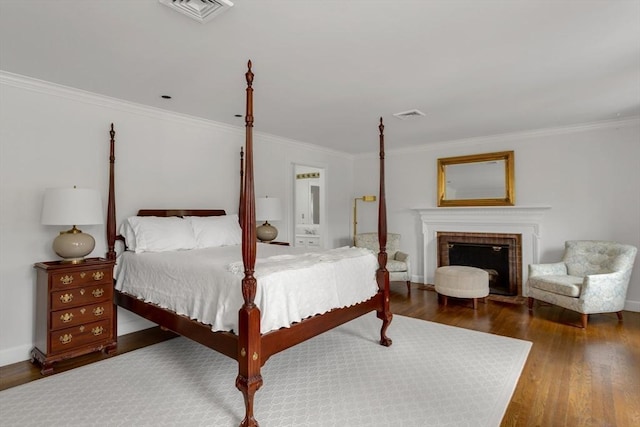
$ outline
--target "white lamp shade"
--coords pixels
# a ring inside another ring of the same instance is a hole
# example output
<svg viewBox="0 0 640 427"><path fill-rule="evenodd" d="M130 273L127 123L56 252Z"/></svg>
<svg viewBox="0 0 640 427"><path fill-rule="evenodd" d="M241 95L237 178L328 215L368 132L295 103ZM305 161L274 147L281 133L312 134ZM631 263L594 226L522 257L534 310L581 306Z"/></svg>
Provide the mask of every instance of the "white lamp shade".
<svg viewBox="0 0 640 427"><path fill-rule="evenodd" d="M266 197L262 198L256 198L256 219L259 221L277 221L281 220L283 216L281 200L279 198Z"/></svg>
<svg viewBox="0 0 640 427"><path fill-rule="evenodd" d="M52 188L45 191L41 220L42 224L47 225L84 225L103 224L103 217L102 202L99 191L93 189L71 188Z"/></svg>

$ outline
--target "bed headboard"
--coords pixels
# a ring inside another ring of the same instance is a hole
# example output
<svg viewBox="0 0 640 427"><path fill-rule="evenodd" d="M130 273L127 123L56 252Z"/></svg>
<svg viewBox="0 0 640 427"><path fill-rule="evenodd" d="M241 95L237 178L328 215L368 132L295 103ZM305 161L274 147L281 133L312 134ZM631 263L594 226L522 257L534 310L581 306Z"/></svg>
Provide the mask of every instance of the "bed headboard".
<svg viewBox="0 0 640 427"><path fill-rule="evenodd" d="M189 216L219 216L226 215L225 210L219 209L207 210L209 209L142 209L138 211L138 216L152 216L161 217L182 216L180 217Z"/></svg>

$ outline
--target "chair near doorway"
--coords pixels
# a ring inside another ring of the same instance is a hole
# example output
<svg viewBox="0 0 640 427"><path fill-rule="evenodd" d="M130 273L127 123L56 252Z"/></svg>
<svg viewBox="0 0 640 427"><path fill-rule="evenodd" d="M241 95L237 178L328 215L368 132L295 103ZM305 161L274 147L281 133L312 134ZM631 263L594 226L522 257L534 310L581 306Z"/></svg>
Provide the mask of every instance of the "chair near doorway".
<svg viewBox="0 0 640 427"><path fill-rule="evenodd" d="M621 320L632 269L637 251L636 247L615 242L587 240L588 241L566 241L564 255L561 262L546 264L529 264L529 277L527 282L529 310L532 312L534 301L538 300L581 313L581 326L586 329L589 314L615 312Z"/></svg>
<svg viewBox="0 0 640 427"><path fill-rule="evenodd" d="M387 243L386 250L388 258L386 269L389 271L389 281L405 281L407 287L408 295L411 296L410 266L409 255L399 250L400 246L400 234L392 233L387 233ZM356 234L354 239L356 247L366 248L377 254L379 250L378 233L364 233Z"/></svg>

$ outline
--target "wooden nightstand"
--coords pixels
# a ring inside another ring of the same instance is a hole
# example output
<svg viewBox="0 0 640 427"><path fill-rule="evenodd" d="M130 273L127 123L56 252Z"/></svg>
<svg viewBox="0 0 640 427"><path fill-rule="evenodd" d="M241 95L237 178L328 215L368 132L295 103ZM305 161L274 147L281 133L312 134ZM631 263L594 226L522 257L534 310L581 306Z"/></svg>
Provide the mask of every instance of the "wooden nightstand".
<svg viewBox="0 0 640 427"><path fill-rule="evenodd" d="M54 363L62 360L97 351L105 350L109 354L113 353L117 347L116 310L113 301L113 273L114 261L100 258L90 258L79 264L62 263L58 261L36 263L34 266L37 270L36 337L35 346L31 352L32 363L36 361L42 366L41 373L45 375L52 373Z"/></svg>

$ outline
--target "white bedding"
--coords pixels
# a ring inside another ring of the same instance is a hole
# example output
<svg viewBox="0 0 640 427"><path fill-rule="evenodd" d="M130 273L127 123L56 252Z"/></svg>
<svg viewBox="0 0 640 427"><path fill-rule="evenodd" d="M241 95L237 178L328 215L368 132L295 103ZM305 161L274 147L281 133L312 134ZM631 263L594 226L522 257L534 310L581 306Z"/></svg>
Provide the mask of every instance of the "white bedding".
<svg viewBox="0 0 640 427"><path fill-rule="evenodd" d="M255 273L257 289L255 301L261 312L261 333L289 326L307 317L329 311L334 308L350 306L368 299L376 293L378 288L375 278L377 260L373 252L360 248L341 248L324 251L310 252L306 249L258 243ZM243 303L241 281L244 275L240 245L223 247L154 253L140 253L126 252L118 258L116 272L116 289L210 325L214 331L237 331L238 312Z"/></svg>

